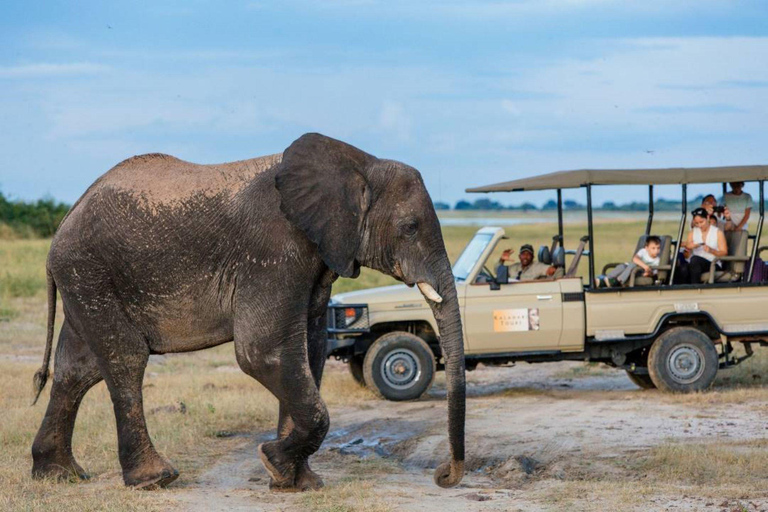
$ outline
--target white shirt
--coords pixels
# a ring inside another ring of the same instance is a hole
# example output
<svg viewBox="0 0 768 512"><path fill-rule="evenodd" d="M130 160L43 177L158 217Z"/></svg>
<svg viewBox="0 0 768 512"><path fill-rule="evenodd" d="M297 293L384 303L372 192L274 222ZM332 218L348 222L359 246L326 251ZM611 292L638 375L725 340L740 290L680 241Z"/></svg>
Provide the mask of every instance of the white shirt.
<svg viewBox="0 0 768 512"><path fill-rule="evenodd" d="M753 203L751 195L745 192L738 195L729 192L724 195L724 202L731 212L731 220L735 228L740 223L744 217L746 209L753 208ZM748 230L748 221L741 229Z"/></svg>
<svg viewBox="0 0 768 512"><path fill-rule="evenodd" d="M718 250L718 233L719 229L715 226L710 225L705 241L704 242L701 229L697 227L693 229L693 242L696 244L704 244L694 248L692 255L695 256L699 256L711 262L717 257L714 254L706 252L703 245L707 246L714 250Z"/></svg>
<svg viewBox="0 0 768 512"><path fill-rule="evenodd" d="M640 258L644 263L650 266L659 266L660 262L660 258L659 256L652 258L645 247L636 252L636 257Z"/></svg>

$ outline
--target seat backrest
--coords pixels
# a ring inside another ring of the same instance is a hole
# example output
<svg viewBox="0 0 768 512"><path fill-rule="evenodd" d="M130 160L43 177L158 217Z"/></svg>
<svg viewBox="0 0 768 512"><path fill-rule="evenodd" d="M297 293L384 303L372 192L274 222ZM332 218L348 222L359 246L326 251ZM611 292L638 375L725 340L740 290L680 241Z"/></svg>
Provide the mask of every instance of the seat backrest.
<svg viewBox="0 0 768 512"><path fill-rule="evenodd" d="M562 247L562 237L559 235L555 235L552 240L552 244L550 248L550 253L554 253L554 252L558 247Z"/></svg>
<svg viewBox="0 0 768 512"><path fill-rule="evenodd" d="M724 232L728 248L728 255L731 256L747 257L748 237L748 232L744 230L739 230L737 231L726 231ZM730 261L725 263L724 269L736 274L742 274L744 271L746 266L744 261Z"/></svg>
<svg viewBox="0 0 768 512"><path fill-rule="evenodd" d="M671 264L672 252L672 237L669 235L660 236L661 241L660 258L660 266L667 266ZM669 272L668 270L658 270L658 280L662 283L666 282Z"/></svg>
<svg viewBox="0 0 768 512"><path fill-rule="evenodd" d="M565 268L565 251L562 246L556 248L552 253L551 258L552 262L551 264L557 268Z"/></svg>
<svg viewBox="0 0 768 512"><path fill-rule="evenodd" d="M647 237L648 236L644 234L639 237L634 251L632 255L632 257L641 249L645 246L645 242Z"/></svg>
<svg viewBox="0 0 768 512"><path fill-rule="evenodd" d="M578 266L586 245L589 240L589 236L583 236L580 240L580 242L570 266L569 267L565 277L573 277L578 269Z"/></svg>
<svg viewBox="0 0 768 512"><path fill-rule="evenodd" d="M552 265L552 258L550 248L544 245L542 245L539 250L537 258L540 263L548 265Z"/></svg>

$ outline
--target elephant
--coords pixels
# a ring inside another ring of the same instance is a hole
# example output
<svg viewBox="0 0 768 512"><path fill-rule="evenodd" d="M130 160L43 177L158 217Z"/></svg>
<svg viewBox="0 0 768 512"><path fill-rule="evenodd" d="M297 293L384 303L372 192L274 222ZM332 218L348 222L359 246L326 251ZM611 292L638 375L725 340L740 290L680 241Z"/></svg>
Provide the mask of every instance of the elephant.
<svg viewBox="0 0 768 512"><path fill-rule="evenodd" d="M269 390L280 401L276 439L259 445L257 453L270 476L270 489L281 491L315 490L323 486L322 479L310 469L308 458L318 450L329 429L329 414L319 391L326 355L326 313L332 285L339 276L357 278L361 266L373 268L410 286L418 286L436 318L447 376L448 425L450 460L439 465L433 478L440 487L456 486L464 475L465 369L462 328L455 284L436 213L419 171L405 164L376 157L343 142L311 132L295 140L283 153L225 164L198 165L163 154L147 154L126 159L96 180L73 206L53 237L47 261L48 319L44 360L34 379L37 401L48 380L58 290L62 299L65 319L58 339L48 408L32 446L33 477L88 478L73 456L71 442L78 407L88 390L103 379L107 383L116 419L120 464L125 485L140 488L164 487L178 477L178 471L155 449L149 436L143 409L142 382L149 355L194 351L233 341L239 367Z"/></svg>

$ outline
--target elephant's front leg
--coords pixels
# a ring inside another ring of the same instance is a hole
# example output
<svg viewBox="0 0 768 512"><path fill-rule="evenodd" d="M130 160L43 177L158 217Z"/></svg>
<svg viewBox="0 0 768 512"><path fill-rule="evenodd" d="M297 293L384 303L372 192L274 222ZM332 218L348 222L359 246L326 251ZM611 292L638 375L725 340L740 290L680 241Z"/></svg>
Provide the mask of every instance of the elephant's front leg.
<svg viewBox="0 0 768 512"><path fill-rule="evenodd" d="M272 479L270 487L277 490L296 491L319 488L323 482L306 465L307 458L318 450L329 428L329 416L321 397L309 361L306 324L293 317L281 321L265 312L258 317L262 320L272 319L264 323L253 320L255 325L249 325L248 321L236 320L235 341L237 360L242 369L261 383L279 400L282 419L279 440L265 443L259 447L259 454ZM301 317L306 318L306 312L302 312Z"/></svg>
<svg viewBox="0 0 768 512"><path fill-rule="evenodd" d="M337 276L330 270L319 279L311 297L307 323L307 349L309 366L317 388L321 389L321 383L326 357L327 333L327 306L330 298L332 285ZM299 462L296 479L296 487L301 490L317 489L323 487L323 480L310 468L308 459ZM281 404L280 409L277 435L280 440L287 437L295 426L286 408Z"/></svg>

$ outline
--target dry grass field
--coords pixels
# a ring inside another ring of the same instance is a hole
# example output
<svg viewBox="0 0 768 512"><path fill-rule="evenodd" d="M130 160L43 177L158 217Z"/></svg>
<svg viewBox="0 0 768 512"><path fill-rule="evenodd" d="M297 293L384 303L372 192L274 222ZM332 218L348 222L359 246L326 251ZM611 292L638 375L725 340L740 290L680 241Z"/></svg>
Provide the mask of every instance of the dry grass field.
<svg viewBox="0 0 768 512"><path fill-rule="evenodd" d="M148 492L125 489L120 478L112 405L103 382L87 394L78 418L74 442L75 456L94 478L85 484L32 481L30 448L47 404L49 385L37 406L31 407L33 373L41 363L45 337L45 261L49 240L0 240L0 510L233 510L241 509L337 511L418 509L435 510L759 510L768 508L768 445L764 421L768 410L768 355L761 352L739 368L721 373L712 392L674 397L635 389L621 372L597 365L570 363L480 369L468 375L468 475L461 487L444 492L431 484L430 469L445 452L444 388L440 376L428 398L408 403L381 402L355 383L340 363L329 363L322 391L331 410L332 430L314 464L329 484L323 491L299 495L276 495L266 491L266 476L256 460L255 445L275 430L277 403L262 387L237 369L231 344L196 353L152 357L145 380L145 408L152 440L183 474L169 489ZM610 261L627 261L645 224L639 221L600 221L596 229L597 268ZM537 224L509 227L510 246L549 244L555 225ZM449 226L443 230L449 254L454 260L477 228ZM391 279L366 269L358 280L340 280L335 292L391 284ZM570 248L585 230L583 223L571 222L566 226L566 243ZM675 222L658 222L655 233L675 233Z"/></svg>

